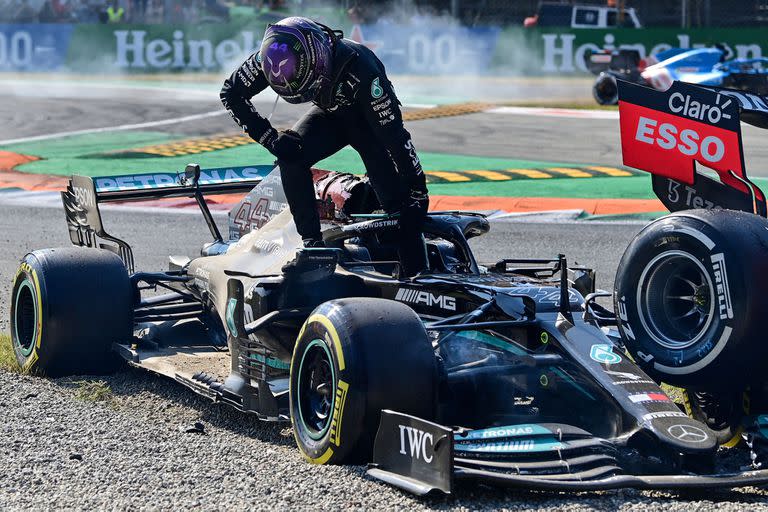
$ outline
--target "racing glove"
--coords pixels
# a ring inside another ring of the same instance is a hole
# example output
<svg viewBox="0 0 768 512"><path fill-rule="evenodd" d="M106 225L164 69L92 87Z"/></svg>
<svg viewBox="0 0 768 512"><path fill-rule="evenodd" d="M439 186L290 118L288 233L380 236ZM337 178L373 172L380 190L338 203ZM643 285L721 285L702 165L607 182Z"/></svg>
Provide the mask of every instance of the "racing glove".
<svg viewBox="0 0 768 512"><path fill-rule="evenodd" d="M271 146L271 147L266 148L275 156L279 159L290 161L297 160L301 155L303 141L299 134L292 130L286 130L278 133Z"/></svg>
<svg viewBox="0 0 768 512"><path fill-rule="evenodd" d="M269 125L266 131L257 139L249 133L252 138L258 142L277 158L282 160L291 161L297 160L300 155L302 147L302 140L299 134L291 130L279 131Z"/></svg>

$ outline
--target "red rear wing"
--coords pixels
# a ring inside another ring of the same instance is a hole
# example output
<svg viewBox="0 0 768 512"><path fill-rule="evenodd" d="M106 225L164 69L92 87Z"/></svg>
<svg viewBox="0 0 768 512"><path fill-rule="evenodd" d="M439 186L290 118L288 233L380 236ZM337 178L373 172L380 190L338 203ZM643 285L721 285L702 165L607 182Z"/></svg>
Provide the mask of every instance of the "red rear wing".
<svg viewBox="0 0 768 512"><path fill-rule="evenodd" d="M649 172L653 175L654 190L664 204L672 211L694 208L726 208L748 211L765 216L765 199L762 191L748 180L744 163L740 125L740 110L742 103L727 90L715 90L676 81L667 91L661 92L642 86L619 81L619 108L623 161L625 165ZM717 172L719 180L708 177L697 171L697 164Z"/></svg>

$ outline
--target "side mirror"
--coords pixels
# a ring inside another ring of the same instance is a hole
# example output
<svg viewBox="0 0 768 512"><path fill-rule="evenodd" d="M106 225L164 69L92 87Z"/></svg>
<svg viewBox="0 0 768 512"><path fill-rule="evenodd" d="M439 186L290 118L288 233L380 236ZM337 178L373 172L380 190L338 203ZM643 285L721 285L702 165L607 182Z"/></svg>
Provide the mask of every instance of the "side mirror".
<svg viewBox="0 0 768 512"><path fill-rule="evenodd" d="M198 183L200 176L201 170L199 164L188 164L186 167L182 177L181 178L181 186L189 186L196 187Z"/></svg>

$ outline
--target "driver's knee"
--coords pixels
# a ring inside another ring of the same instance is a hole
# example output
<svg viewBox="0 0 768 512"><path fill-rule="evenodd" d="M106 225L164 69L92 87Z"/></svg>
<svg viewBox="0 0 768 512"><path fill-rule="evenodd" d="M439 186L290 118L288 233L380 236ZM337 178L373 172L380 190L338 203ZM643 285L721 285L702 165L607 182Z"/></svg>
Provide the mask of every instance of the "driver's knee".
<svg viewBox="0 0 768 512"><path fill-rule="evenodd" d="M305 174L310 172L310 166L308 165L300 159L293 159L277 158L276 164L280 169L281 175L287 175Z"/></svg>

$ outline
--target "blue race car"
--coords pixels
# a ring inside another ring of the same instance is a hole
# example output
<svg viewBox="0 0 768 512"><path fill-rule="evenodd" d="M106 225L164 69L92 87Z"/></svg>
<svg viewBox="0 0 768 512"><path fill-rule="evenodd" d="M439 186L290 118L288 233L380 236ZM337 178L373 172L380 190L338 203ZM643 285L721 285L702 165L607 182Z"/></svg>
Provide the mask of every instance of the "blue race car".
<svg viewBox="0 0 768 512"><path fill-rule="evenodd" d="M643 59L637 51L624 49L594 53L590 56L589 67L590 71L598 76L593 87L593 96L600 105L615 105L618 101L618 92L616 81L620 79L649 86L662 91L667 90L674 81L738 89L762 95L768 94L768 58L732 59L733 53L726 45L717 45L716 47L688 49L684 48L671 48Z"/></svg>

